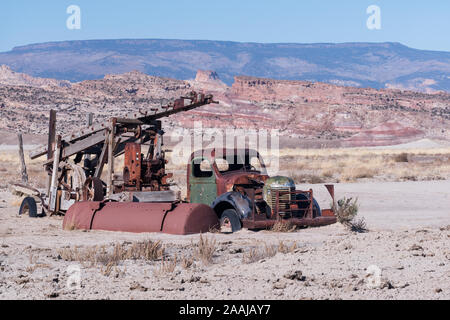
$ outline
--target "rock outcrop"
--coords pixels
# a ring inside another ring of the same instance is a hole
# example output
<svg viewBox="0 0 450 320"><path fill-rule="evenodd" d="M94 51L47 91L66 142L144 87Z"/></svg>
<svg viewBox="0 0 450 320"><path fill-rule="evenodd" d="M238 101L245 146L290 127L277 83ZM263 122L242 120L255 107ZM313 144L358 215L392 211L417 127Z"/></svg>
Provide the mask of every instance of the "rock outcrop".
<svg viewBox="0 0 450 320"><path fill-rule="evenodd" d="M41 78L35 78L23 73L19 73L12 71L9 67L5 65L0 65L0 85L30 86L35 87L70 87L71 83L68 81L51 79Z"/></svg>
<svg viewBox="0 0 450 320"><path fill-rule="evenodd" d="M73 131L84 124L86 113L93 112L97 121L105 120L112 116L125 116L132 112L148 110L151 106L164 104L193 90L213 93L220 104L207 106L164 119L164 129L169 133L181 127L192 128L195 120L202 122L204 128L226 129L230 128L263 130L279 129L282 142L292 147L345 146L367 146L399 144L423 138L450 140L450 94L441 93L431 94L397 90L380 90L337 86L332 84L268 79L242 76L236 78L231 88L224 84L214 71L199 71L195 80L186 81L150 76L137 71L124 74L107 75L104 79L79 82L70 87L52 86L28 86L6 85L0 86L0 115L2 119L0 130L12 132L20 127L32 134L46 134L48 109L57 108L59 117L58 127L61 132Z"/></svg>

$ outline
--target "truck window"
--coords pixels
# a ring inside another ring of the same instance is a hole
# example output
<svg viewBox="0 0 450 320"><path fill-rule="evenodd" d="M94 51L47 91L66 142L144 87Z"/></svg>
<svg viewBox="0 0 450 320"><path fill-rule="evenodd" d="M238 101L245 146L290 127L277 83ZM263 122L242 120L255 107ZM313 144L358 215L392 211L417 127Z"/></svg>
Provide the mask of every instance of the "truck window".
<svg viewBox="0 0 450 320"><path fill-rule="evenodd" d="M199 159L195 159L192 166L193 168L193 176L199 178L203 178L212 177L213 173L212 170L211 165L208 160L204 159L200 162Z"/></svg>
<svg viewBox="0 0 450 320"><path fill-rule="evenodd" d="M222 158L216 158L215 163L220 173L225 174L229 172L242 171L257 171L261 173L266 174L265 166L257 156L243 155L245 156L237 155L237 154L231 157L232 162L227 161L226 157Z"/></svg>

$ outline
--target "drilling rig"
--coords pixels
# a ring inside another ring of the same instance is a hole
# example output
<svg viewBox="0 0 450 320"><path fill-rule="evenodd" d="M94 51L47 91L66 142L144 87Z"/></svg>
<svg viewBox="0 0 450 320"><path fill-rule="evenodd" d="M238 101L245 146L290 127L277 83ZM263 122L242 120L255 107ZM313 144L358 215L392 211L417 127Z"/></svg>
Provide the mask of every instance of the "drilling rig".
<svg viewBox="0 0 450 320"><path fill-rule="evenodd" d="M76 203L83 202L90 204L99 203L101 207L110 202L133 202L140 203L142 211L153 210L147 206L155 206L156 215L149 214L146 218L157 221L159 213L164 214L158 219L163 220L169 211L197 212L203 222L196 228L196 232L205 232L216 223L217 218L210 207L199 204L182 204L178 195L171 190L169 180L173 175L165 171L167 162L163 148L164 132L162 128L161 118L187 111L206 105L219 102L214 101L212 95L192 92L163 106L151 108L145 112L135 113L126 118L114 117L105 122L95 124L65 136L56 134L56 112L52 110L50 114L48 143L31 152L29 158L34 159L45 156L44 168L48 175L47 188L45 192L20 184L13 185L14 194L28 195L22 203L19 214L27 213L31 216L63 214ZM123 171L121 175L115 175L114 159L123 155L124 159ZM41 213L38 215L37 202L41 204ZM143 147L148 147L146 153L142 152ZM162 227L162 221L154 223ZM180 229L174 233L184 231Z"/></svg>

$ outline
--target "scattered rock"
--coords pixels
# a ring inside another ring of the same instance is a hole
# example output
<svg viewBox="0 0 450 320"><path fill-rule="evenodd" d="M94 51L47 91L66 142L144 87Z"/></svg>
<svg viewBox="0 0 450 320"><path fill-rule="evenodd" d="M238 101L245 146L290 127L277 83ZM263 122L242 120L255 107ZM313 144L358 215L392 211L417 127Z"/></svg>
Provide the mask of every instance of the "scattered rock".
<svg viewBox="0 0 450 320"><path fill-rule="evenodd" d="M283 283L277 282L279 283L276 283L273 285L273 289L280 290L285 289L287 285L285 284L287 283Z"/></svg>
<svg viewBox="0 0 450 320"><path fill-rule="evenodd" d="M423 247L420 246L416 244L415 244L411 246L409 250L410 251L422 251L424 250Z"/></svg>
<svg viewBox="0 0 450 320"><path fill-rule="evenodd" d="M14 281L18 284L20 285L23 284L30 282L30 279L25 275L19 275Z"/></svg>
<svg viewBox="0 0 450 320"><path fill-rule="evenodd" d="M133 282L130 286L130 290L137 290L143 292L149 291L147 290L149 289L143 286L137 282Z"/></svg>
<svg viewBox="0 0 450 320"><path fill-rule="evenodd" d="M436 288L435 291L437 293L441 293L443 290L440 288Z"/></svg>
<svg viewBox="0 0 450 320"><path fill-rule="evenodd" d="M305 278L307 277L303 276L302 271L296 271L292 272L288 272L288 273L284 275L284 278L291 280L304 281L307 279Z"/></svg>
<svg viewBox="0 0 450 320"><path fill-rule="evenodd" d="M395 289L395 287L392 283L391 281L387 280L386 280L381 284L380 289L386 289L384 288L391 289Z"/></svg>
<svg viewBox="0 0 450 320"><path fill-rule="evenodd" d="M48 298L55 298L59 297L59 293L57 292L53 292L49 293L45 296Z"/></svg>
<svg viewBox="0 0 450 320"><path fill-rule="evenodd" d="M201 282L201 277L197 276L193 277L195 276L191 276L191 278L187 280L183 279L181 280L181 284L186 283L186 282L189 283Z"/></svg>

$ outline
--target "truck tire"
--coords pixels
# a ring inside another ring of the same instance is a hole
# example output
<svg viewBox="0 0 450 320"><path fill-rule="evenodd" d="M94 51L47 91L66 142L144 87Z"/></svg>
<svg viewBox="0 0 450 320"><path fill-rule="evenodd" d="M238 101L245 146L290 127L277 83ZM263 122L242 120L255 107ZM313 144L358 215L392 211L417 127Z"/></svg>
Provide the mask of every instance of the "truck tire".
<svg viewBox="0 0 450 320"><path fill-rule="evenodd" d="M235 210L233 209L226 209L222 214L220 220L220 224L221 232L227 233L231 232L232 233L236 232L242 229L241 221L240 220Z"/></svg>
<svg viewBox="0 0 450 320"><path fill-rule="evenodd" d="M309 200L309 197L304 194L297 194L297 200L301 200L301 202L299 202L299 210L300 218L304 217L306 213L306 211L308 207L308 203L303 201L308 200ZM313 218L319 217L322 216L322 213L319 205L315 198L313 198Z"/></svg>
<svg viewBox="0 0 450 320"><path fill-rule="evenodd" d="M26 214L30 215L28 216L34 218L38 217L37 212L37 207L35 199L32 197L27 197L25 198L24 198L21 204L19 211L19 215Z"/></svg>

